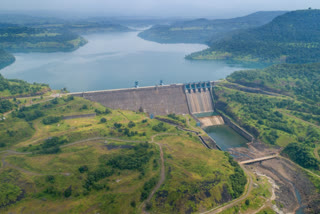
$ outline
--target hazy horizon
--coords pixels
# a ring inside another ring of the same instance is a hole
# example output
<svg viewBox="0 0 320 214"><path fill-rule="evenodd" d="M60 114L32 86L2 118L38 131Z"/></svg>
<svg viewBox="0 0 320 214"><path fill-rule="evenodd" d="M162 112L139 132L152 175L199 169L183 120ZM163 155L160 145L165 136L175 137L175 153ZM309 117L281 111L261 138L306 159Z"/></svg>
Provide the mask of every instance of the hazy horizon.
<svg viewBox="0 0 320 214"><path fill-rule="evenodd" d="M46 15L66 17L69 16L87 16L132 17L149 17L153 18L178 17L198 17L227 18L245 15L259 11L279 11L283 10L287 11L300 9L315 8L320 8L320 1L316 0L293 2L289 0L282 0L281 2L274 0L265 0L257 2L256 0L227 0L223 1L211 0L194 1L188 0L177 0L173 2L168 0L157 1L155 0L118 0L117 2L113 1L95 0L70 0L66 1L62 0L57 0L49 2L41 0L2 0L1 7L1 12L16 13L20 13L32 15Z"/></svg>

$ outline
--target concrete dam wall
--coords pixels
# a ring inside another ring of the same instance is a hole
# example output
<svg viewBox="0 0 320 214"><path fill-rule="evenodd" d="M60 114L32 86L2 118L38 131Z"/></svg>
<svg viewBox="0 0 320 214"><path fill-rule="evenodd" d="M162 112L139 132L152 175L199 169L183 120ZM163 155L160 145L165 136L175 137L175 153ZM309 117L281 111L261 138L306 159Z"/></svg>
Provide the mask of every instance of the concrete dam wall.
<svg viewBox="0 0 320 214"><path fill-rule="evenodd" d="M138 111L142 108L144 112L156 115L166 115L171 113L180 114L188 114L189 112L187 100L184 90L184 84L176 84L174 85L157 86L126 89L112 90L98 91L78 93L71 93L71 95L82 97L91 101L98 102L107 107L114 109L120 109L127 110Z"/></svg>

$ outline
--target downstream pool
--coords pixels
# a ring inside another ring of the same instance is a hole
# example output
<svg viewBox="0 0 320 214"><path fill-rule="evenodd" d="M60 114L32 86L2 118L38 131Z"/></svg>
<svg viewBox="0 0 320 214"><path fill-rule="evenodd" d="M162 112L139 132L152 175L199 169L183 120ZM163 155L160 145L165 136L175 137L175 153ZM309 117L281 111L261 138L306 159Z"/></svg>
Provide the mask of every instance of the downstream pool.
<svg viewBox="0 0 320 214"><path fill-rule="evenodd" d="M236 132L233 129L226 125L222 125L220 126L213 126L205 128L205 130L209 136L213 138L223 151L227 151L229 148L242 147L247 147L246 143L248 143L248 141Z"/></svg>

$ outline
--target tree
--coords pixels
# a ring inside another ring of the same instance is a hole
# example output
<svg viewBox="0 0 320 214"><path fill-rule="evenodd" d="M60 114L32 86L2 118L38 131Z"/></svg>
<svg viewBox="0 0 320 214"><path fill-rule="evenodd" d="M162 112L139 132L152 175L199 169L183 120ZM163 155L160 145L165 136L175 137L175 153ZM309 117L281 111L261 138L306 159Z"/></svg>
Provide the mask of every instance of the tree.
<svg viewBox="0 0 320 214"><path fill-rule="evenodd" d="M101 118L100 121L102 123L106 123L107 121L107 119L105 118Z"/></svg>
<svg viewBox="0 0 320 214"><path fill-rule="evenodd" d="M64 196L67 198L71 196L72 194L72 186L69 186L64 192Z"/></svg>
<svg viewBox="0 0 320 214"><path fill-rule="evenodd" d="M88 171L88 168L85 164L84 166L80 166L78 170L79 170L80 173L84 173L84 172Z"/></svg>
<svg viewBox="0 0 320 214"><path fill-rule="evenodd" d="M248 199L246 199L245 203L248 207L250 204L250 200Z"/></svg>

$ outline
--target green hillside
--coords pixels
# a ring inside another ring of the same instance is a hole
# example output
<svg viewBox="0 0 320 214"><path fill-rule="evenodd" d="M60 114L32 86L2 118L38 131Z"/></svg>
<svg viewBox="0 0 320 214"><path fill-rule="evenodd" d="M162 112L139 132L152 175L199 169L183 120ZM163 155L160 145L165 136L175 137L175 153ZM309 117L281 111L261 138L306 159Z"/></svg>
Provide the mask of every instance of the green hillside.
<svg viewBox="0 0 320 214"><path fill-rule="evenodd" d="M46 52L67 51L71 51L75 50L88 42L80 36L67 30L62 29L58 28L38 28L21 26L9 24L0 24L0 48L4 49L10 52Z"/></svg>
<svg viewBox="0 0 320 214"><path fill-rule="evenodd" d="M239 71L230 75L227 80L217 87L215 91L217 99L216 108L240 124L260 140L267 143L284 147L283 153L286 154L293 160L305 168L311 169L320 174L320 161L314 154L313 150L320 146L319 142L320 132L320 110L319 106L320 98L319 90L320 80L320 63L315 64L296 65L286 64L276 65L266 69L258 70Z"/></svg>
<svg viewBox="0 0 320 214"><path fill-rule="evenodd" d="M7 52L2 49L0 49L0 69L1 69L11 64L15 61L15 57L11 54Z"/></svg>
<svg viewBox="0 0 320 214"><path fill-rule="evenodd" d="M247 30L227 37L219 41L211 41L209 49L189 55L187 59L223 59L240 61L263 62L277 63L281 62L294 63L299 63L318 62L320 59L320 25L319 21L320 17L320 10L301 10L287 13L274 19L271 23L265 25L257 28Z"/></svg>
<svg viewBox="0 0 320 214"><path fill-rule="evenodd" d="M281 11L272 11L270 12L259 12L251 14L247 16L229 19L210 20L204 19L198 19L189 21L181 22L176 23L171 25L157 25L151 28L140 33L139 36L144 39L153 41L161 43L199 43L206 44L210 41L215 41L224 37L224 36L237 31L254 27L260 26L269 22L276 17L285 13Z"/></svg>
<svg viewBox="0 0 320 214"><path fill-rule="evenodd" d="M146 203L146 209L156 213L177 213L196 212L202 209L210 209L238 197L243 193L247 179L239 165L228 155L221 151L206 149L195 134L180 130L173 126L148 117L145 113L108 109L99 104L84 99L71 96L66 96L59 98L51 98L44 95L43 99L34 97L32 105L24 106L24 98L16 99L22 103L14 106L15 110L0 122L0 196L0 213L7 213L93 213L141 213L141 207L162 176L160 169L165 167L163 185L157 190L150 203ZM196 127L196 122L189 116L176 116L175 119L188 129L193 129L205 134L200 128ZM64 116L91 114L96 112L96 116L64 120ZM163 152L163 163L160 150Z"/></svg>

